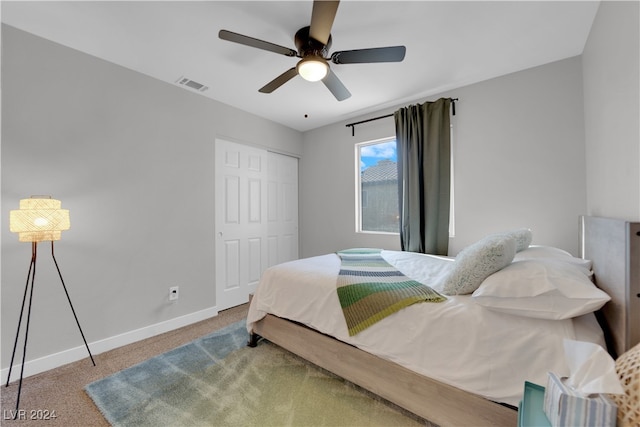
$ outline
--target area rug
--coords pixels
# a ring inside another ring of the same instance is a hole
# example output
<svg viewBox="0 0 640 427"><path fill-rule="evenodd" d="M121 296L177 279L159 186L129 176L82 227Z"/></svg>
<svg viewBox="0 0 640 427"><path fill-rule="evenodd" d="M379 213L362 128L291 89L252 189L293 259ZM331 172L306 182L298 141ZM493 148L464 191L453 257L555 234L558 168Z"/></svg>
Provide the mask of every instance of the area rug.
<svg viewBox="0 0 640 427"><path fill-rule="evenodd" d="M418 417L320 368L265 340L260 340L256 348L246 347L248 336L244 320L180 347L88 385L85 389L110 424L114 426L304 426L416 426L429 424Z"/></svg>

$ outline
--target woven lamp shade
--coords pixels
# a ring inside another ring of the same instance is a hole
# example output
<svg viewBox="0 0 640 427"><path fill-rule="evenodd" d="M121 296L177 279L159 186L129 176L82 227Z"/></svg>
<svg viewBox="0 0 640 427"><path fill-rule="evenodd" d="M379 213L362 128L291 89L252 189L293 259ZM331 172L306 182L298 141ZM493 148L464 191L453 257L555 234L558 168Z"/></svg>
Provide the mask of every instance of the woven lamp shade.
<svg viewBox="0 0 640 427"><path fill-rule="evenodd" d="M28 199L22 199L20 202L20 209L10 211L10 231L15 232L19 234L19 241L24 242L30 242L53 241L60 240L61 236L61 232L70 228L69 210L61 209L61 202L46 196L34 196Z"/></svg>

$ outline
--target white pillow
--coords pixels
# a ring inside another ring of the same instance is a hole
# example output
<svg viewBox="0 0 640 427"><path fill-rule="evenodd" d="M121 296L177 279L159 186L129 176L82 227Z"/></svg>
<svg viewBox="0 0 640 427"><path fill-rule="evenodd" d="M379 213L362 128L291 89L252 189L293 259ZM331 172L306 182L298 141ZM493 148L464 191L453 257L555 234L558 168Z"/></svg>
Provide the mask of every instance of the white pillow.
<svg viewBox="0 0 640 427"><path fill-rule="evenodd" d="M469 294L475 291L487 277L508 265L512 260L515 254L516 243L513 238L502 235L490 235L465 248L457 255L449 273L441 287L442 291L445 295L454 295Z"/></svg>
<svg viewBox="0 0 640 427"><path fill-rule="evenodd" d="M572 264L582 269L583 273L589 276L592 274L592 262L593 261L575 257L566 251L558 248L547 246L534 245L516 254L513 261L519 261L529 259L554 259Z"/></svg>
<svg viewBox="0 0 640 427"><path fill-rule="evenodd" d="M503 232L498 234L507 236L513 238L516 242L516 252L522 251L528 248L532 241L532 234L531 230L526 228L521 228L523 229L519 229Z"/></svg>
<svg viewBox="0 0 640 427"><path fill-rule="evenodd" d="M579 267L562 261L551 259L530 259L532 260L514 261L508 266L488 277L472 295L475 302L491 310L527 317L558 320L571 318L595 311L602 307L610 298L607 294L595 286Z"/></svg>

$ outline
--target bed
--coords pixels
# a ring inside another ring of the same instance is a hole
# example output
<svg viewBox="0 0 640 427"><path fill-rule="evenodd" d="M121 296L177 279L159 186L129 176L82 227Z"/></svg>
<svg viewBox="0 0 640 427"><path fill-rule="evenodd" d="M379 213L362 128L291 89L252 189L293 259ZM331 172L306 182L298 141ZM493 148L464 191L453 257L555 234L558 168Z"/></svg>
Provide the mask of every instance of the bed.
<svg viewBox="0 0 640 427"><path fill-rule="evenodd" d="M593 313L589 312L561 319L552 319L517 315L501 309L496 311L480 305L478 295L449 295L445 302L413 304L383 319L355 335L348 334L335 291L335 282L341 261L334 253L275 266L266 271L250 304L247 326L254 337L260 336L434 423L441 425L517 425L516 407L522 393L524 380L543 384L548 370L561 374L566 373L561 344L565 337L604 344L606 338ZM637 325L630 316L637 298L638 244L631 244L633 233L638 231L638 224L585 217L579 222L585 256L591 255L596 280L611 298L600 317L612 334L608 339L619 347L617 351L630 347L637 339ZM437 283L449 274L453 259L383 250L382 255L388 263L408 276L425 283ZM592 265L571 257L577 269ZM614 278L623 270L624 284ZM621 228L623 232L611 233L610 229ZM521 251L515 260L524 261ZM609 250L596 250L606 245ZM619 246L626 249L610 250Z"/></svg>

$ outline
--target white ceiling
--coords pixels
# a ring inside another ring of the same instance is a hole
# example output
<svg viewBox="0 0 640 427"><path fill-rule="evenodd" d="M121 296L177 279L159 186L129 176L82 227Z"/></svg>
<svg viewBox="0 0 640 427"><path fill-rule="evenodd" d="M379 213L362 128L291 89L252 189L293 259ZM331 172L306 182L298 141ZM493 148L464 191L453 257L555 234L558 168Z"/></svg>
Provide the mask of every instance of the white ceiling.
<svg viewBox="0 0 640 427"><path fill-rule="evenodd" d="M404 103L419 102L434 94L509 73L581 54L599 4L594 1L494 1L361 1L351 0L340 3L332 31L333 44L330 51L398 45L406 45L407 53L403 63L330 65L353 96L339 103L321 82L310 83L297 76L271 94L258 93L258 89L295 64L297 59L221 40L217 31L225 29L295 49L293 36L299 28L309 25L312 7L312 1L78 1L62 2L2 1L2 22L172 84L183 76L210 87L203 95L301 131L303 131Z"/></svg>

